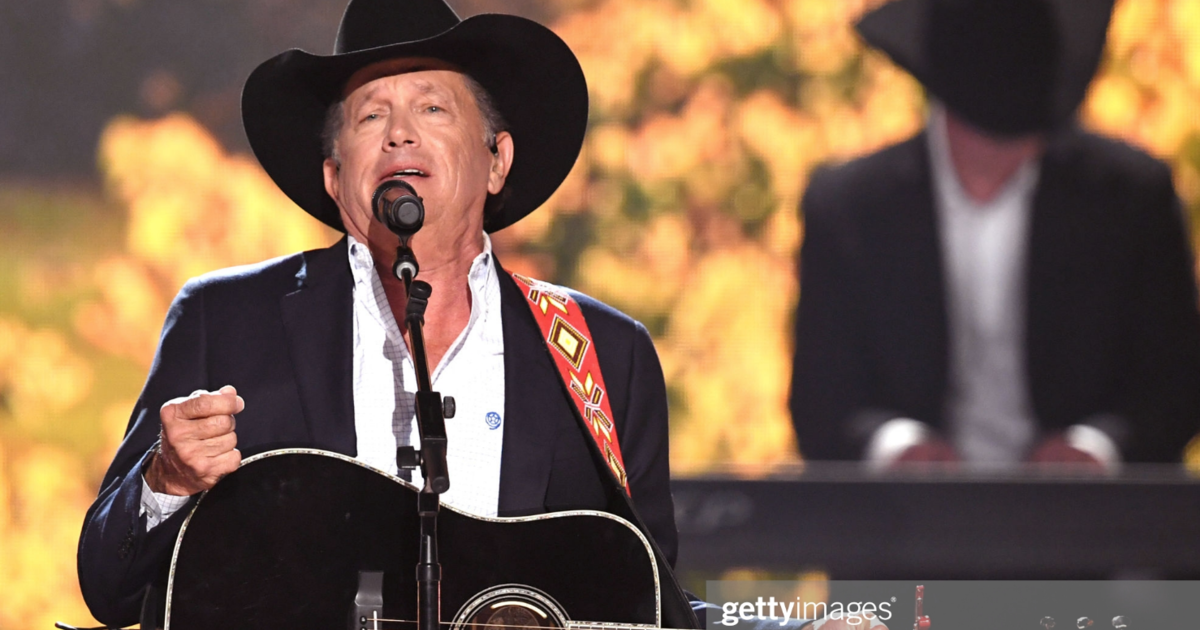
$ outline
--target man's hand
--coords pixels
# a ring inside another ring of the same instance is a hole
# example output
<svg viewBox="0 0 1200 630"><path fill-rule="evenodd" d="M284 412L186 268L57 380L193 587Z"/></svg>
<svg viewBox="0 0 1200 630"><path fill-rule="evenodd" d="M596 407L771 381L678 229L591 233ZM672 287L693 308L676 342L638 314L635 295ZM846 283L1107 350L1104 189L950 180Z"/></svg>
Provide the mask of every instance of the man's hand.
<svg viewBox="0 0 1200 630"><path fill-rule="evenodd" d="M906 449L888 467L892 470L905 470L924 469L951 470L955 468L961 463L961 459L953 447L946 441L938 437L932 437Z"/></svg>
<svg viewBox="0 0 1200 630"><path fill-rule="evenodd" d="M1062 434L1057 434L1041 442L1028 458L1029 462L1035 464L1065 464L1074 466L1077 470L1100 473L1105 472L1105 465L1091 454L1071 446Z"/></svg>
<svg viewBox="0 0 1200 630"><path fill-rule="evenodd" d="M174 399L164 404L160 411L162 429L160 450L153 457L145 475L146 482L154 492L183 496L189 496L209 489L225 475L237 469L241 461L241 453L236 449L237 441L234 415L244 409L245 403L232 386L226 386L215 392L197 391L185 398Z"/></svg>

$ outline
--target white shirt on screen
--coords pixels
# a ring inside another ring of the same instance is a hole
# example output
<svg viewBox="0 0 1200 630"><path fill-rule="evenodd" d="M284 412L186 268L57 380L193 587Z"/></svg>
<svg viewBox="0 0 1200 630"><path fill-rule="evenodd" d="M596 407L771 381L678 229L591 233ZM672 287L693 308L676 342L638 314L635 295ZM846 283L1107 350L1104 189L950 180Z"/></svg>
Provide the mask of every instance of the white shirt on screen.
<svg viewBox="0 0 1200 630"><path fill-rule="evenodd" d="M927 128L935 208L943 263L950 353L948 389L945 410L950 441L965 462L981 466L1014 464L1024 459L1037 438L1038 430L1030 399L1025 363L1025 265L1033 200L1039 177L1040 161L1026 161L991 200L978 203L962 187L951 158L944 108L933 106ZM895 418L878 427L868 444L866 456L869 463L882 467L894 461L908 448L929 438L933 432L925 423L909 418ZM1119 453L1113 441L1099 429L1083 424L1070 427L1064 435L1068 443L1112 467L1119 463Z"/></svg>

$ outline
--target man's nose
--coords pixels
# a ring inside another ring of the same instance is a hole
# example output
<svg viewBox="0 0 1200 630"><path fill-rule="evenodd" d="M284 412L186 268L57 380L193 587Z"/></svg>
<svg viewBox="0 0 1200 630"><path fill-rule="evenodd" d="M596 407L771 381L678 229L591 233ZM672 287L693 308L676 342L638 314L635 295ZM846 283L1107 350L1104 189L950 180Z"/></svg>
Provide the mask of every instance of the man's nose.
<svg viewBox="0 0 1200 630"><path fill-rule="evenodd" d="M420 145L420 136L410 116L402 115L392 116L390 121L386 141L385 151L404 145Z"/></svg>

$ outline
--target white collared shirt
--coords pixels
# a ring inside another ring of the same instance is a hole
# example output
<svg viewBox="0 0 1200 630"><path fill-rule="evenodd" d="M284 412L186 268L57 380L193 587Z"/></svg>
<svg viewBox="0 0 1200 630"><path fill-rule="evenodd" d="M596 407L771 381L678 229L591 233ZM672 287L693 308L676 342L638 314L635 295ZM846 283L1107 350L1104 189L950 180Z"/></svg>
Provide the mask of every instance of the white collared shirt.
<svg viewBox="0 0 1200 630"><path fill-rule="evenodd" d="M1040 161L1026 161L991 200L978 203L963 189L951 159L944 109L934 108L928 130L935 199L942 249L950 351L948 396L946 406L951 441L966 462L1009 463L1022 460L1036 437L1037 427L1031 405L1025 365L1025 267L1032 202L1039 175Z"/></svg>
<svg viewBox="0 0 1200 630"><path fill-rule="evenodd" d="M471 314L466 326L430 375L434 390L456 399L456 417L446 420L450 490L441 496L443 502L484 517L497 515L505 404L505 370L500 285L493 259L490 238L484 234L484 251L474 259L467 278L471 296ZM385 295L368 248L349 235L348 257L353 277L353 383L357 460L396 475L395 448L408 445L420 447L415 415L416 378L412 360ZM144 481L140 510L147 515L147 530L151 529L185 505L189 497L154 493ZM422 486L420 471L412 471L413 483Z"/></svg>
<svg viewBox="0 0 1200 630"><path fill-rule="evenodd" d="M500 285L492 260L490 239L485 235L484 251L473 261L467 278L472 299L470 320L437 366L431 366L431 380L435 391L456 398L456 416L446 421L451 489L441 497L444 502L477 515L495 516L497 512L503 431L505 374ZM349 236L349 260L354 279L353 370L355 422L358 460L394 474L397 470L395 454L397 446L420 446L415 414L416 377L412 359L388 303L368 248ZM413 482L421 486L420 471L412 471Z"/></svg>

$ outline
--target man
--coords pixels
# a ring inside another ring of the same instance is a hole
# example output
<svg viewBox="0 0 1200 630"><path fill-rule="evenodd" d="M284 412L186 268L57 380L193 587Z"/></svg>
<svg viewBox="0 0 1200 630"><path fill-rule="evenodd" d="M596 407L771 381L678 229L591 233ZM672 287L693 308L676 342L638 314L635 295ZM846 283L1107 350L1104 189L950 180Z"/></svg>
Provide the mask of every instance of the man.
<svg viewBox="0 0 1200 630"><path fill-rule="evenodd" d="M1175 462L1200 421L1200 328L1190 247L1168 167L1134 148L1081 131L1071 122L1099 61L1113 2L1064 0L896 0L866 15L857 26L863 37L919 79L934 101L926 130L911 139L847 164L814 172L803 202L806 232L800 263L801 283L791 408L802 451L811 459L866 459L881 468L907 461L962 461L983 465L1008 465L1019 461L1070 462L1111 469L1123 461Z"/></svg>
<svg viewBox="0 0 1200 630"><path fill-rule="evenodd" d="M332 247L199 277L187 283L171 307L156 357L126 435L84 524L79 547L80 583L94 617L113 626L135 622L146 585L163 583L174 541L197 496L237 468L243 456L277 448L303 446L343 453L394 473L396 447L416 443L412 394L416 388L407 332L400 327L408 298L390 270L398 240L372 213L372 193L387 180L404 179L425 199L426 223L411 241L423 280L433 286L423 330L435 390L457 397L459 411L448 423L451 488L444 501L480 516L514 516L577 508L607 510L636 522L653 542L663 584L662 616L666 624L688 628L696 623L670 571L677 546L669 484L665 385L650 338L641 324L585 296L572 293L589 327L625 466L621 469L586 430L523 290L494 258L487 233L504 228L536 209L566 177L579 152L587 120L586 83L575 56L551 30L515 16L483 15L461 21L441 0L350 0L330 57L291 50L262 63L248 78L243 95L243 119L250 143L267 173L304 210L347 235Z"/></svg>

